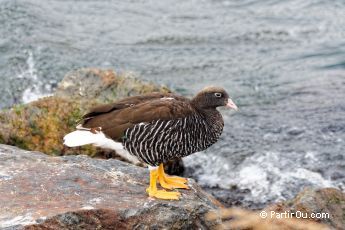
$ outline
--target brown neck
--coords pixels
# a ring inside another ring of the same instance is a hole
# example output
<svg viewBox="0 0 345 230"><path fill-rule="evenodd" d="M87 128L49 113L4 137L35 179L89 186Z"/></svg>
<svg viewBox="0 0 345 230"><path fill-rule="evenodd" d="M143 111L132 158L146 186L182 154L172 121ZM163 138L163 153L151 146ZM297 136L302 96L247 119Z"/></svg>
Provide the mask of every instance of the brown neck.
<svg viewBox="0 0 345 230"><path fill-rule="evenodd" d="M200 97L201 96L197 95L191 101L191 103L196 110L206 119L208 124L212 126L214 125L219 126L223 126L224 123L223 120L222 116L215 106L209 106L209 105L205 99Z"/></svg>
<svg viewBox="0 0 345 230"><path fill-rule="evenodd" d="M205 99L200 97L199 95L195 96L191 101L191 103L196 109L201 110L216 110L216 107L212 106L209 106L209 103L206 103L209 101L205 101Z"/></svg>
<svg viewBox="0 0 345 230"><path fill-rule="evenodd" d="M221 126L224 124L223 119L221 114L217 109L213 107L207 108L201 108L195 107L195 108L198 112L200 114L204 117L208 124L212 126L214 125Z"/></svg>
<svg viewBox="0 0 345 230"><path fill-rule="evenodd" d="M214 122L222 121L223 123L223 119L221 113L215 108L212 108L208 109L204 109L204 114L208 114L206 115L206 119L210 121L211 123Z"/></svg>

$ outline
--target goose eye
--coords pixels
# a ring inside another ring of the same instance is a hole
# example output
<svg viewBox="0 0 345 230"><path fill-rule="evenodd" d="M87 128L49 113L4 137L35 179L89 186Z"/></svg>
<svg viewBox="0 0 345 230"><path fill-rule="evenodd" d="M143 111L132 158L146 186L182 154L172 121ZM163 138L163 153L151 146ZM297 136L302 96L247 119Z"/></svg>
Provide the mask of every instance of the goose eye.
<svg viewBox="0 0 345 230"><path fill-rule="evenodd" d="M222 97L222 94L220 93L216 93L214 94L216 98L217 96L218 98Z"/></svg>

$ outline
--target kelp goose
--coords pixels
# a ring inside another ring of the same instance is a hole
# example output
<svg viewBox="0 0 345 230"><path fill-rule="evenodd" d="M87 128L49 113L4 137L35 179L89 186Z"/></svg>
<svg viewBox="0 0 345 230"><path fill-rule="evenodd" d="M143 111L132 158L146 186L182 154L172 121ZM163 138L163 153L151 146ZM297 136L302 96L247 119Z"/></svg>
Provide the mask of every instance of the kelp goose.
<svg viewBox="0 0 345 230"><path fill-rule="evenodd" d="M83 116L77 130L68 134L64 138L64 144L70 147L92 144L99 147L108 148L116 150L125 150L140 161L145 163L149 166L150 174L150 184L147 190L149 196L161 199L179 199L181 193L157 189L157 180L163 188L168 189L182 188L188 189L186 178L168 176L164 172L163 164L169 160L183 157L206 149L218 140L222 132L224 124L222 116L216 108L224 106L237 110L237 107L223 88L217 87L206 87L194 97L190 99L170 93L153 93L125 98L116 102L96 107Z"/></svg>

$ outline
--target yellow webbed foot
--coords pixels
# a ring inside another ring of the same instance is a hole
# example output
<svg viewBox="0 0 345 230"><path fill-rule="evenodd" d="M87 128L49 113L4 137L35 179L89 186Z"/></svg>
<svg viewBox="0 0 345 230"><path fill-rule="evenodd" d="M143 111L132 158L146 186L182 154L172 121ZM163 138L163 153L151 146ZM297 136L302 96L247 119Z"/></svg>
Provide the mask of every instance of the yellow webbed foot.
<svg viewBox="0 0 345 230"><path fill-rule="evenodd" d="M171 180L167 181L166 178L163 178L159 177L158 179L161 186L166 189L170 189L171 190L176 188L189 189L189 188L186 184L178 182Z"/></svg>
<svg viewBox="0 0 345 230"><path fill-rule="evenodd" d="M160 164L158 170L158 180L160 184L163 188L170 189L181 188L185 189L189 189L188 185L186 185L187 181L187 179L179 177L172 176L168 176L165 174L163 164Z"/></svg>
<svg viewBox="0 0 345 230"><path fill-rule="evenodd" d="M179 200L181 193L177 192L170 192L163 190L159 190L151 191L149 187L146 191L147 191L150 197L158 198L158 199L175 200Z"/></svg>
<svg viewBox="0 0 345 230"><path fill-rule="evenodd" d="M170 192L163 190L157 190L157 186L156 184L158 177L159 179L158 169L156 169L150 171L150 185L146 190L150 197L154 197L159 199L178 200L181 195L179 192Z"/></svg>
<svg viewBox="0 0 345 230"><path fill-rule="evenodd" d="M184 184L188 182L189 181L185 178L174 176L169 176L165 175L165 179L168 183L171 182L177 182L182 183Z"/></svg>

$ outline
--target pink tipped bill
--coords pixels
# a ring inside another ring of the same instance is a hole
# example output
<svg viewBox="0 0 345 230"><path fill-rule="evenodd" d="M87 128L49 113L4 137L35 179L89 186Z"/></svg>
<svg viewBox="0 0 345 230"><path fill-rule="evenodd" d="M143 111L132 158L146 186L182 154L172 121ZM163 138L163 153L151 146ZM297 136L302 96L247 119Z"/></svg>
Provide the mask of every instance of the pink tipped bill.
<svg viewBox="0 0 345 230"><path fill-rule="evenodd" d="M235 110L238 110L238 108L234 102L229 98L228 101L227 105L226 106L226 107L231 108Z"/></svg>

